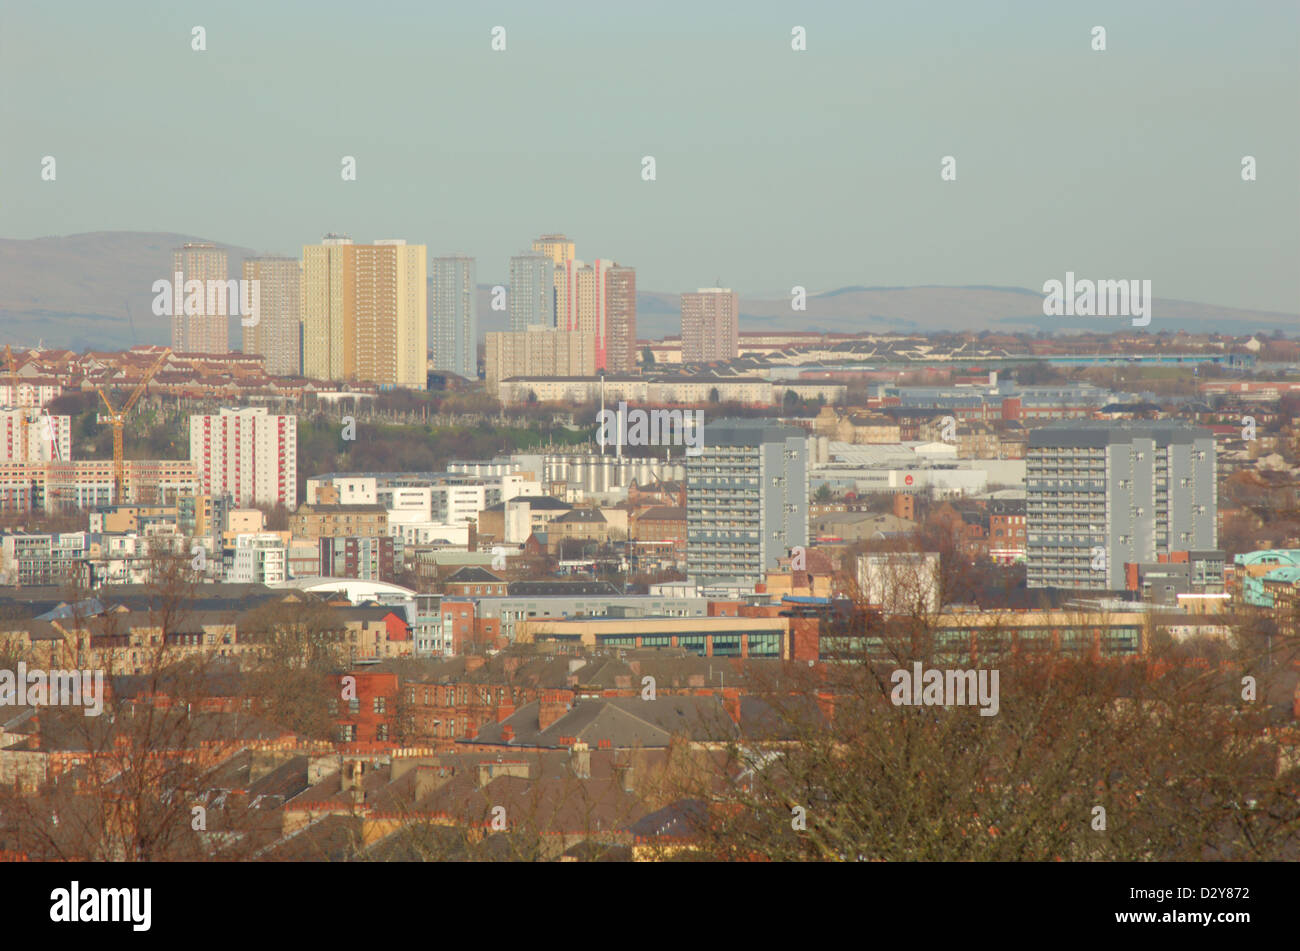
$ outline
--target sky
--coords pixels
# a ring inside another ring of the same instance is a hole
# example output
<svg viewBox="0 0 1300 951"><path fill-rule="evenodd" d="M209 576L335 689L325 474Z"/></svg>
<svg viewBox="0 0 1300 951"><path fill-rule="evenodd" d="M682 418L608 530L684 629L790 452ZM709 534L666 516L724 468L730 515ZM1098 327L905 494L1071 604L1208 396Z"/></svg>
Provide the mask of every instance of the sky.
<svg viewBox="0 0 1300 951"><path fill-rule="evenodd" d="M273 0L72 2L0 4L0 238L26 238L94 231L167 231L293 256L328 232L425 244L431 254L474 254L481 284L506 280L508 260L542 232L567 232L582 259L609 258L637 267L639 288L676 293L721 282L751 297L783 297L797 283L813 293L846 286L983 285L1040 288L1049 278L1150 279L1156 297L1300 313L1300 3L1290 0L1053 3L964 0L945 2L550 3ZM356 157L356 181L342 181L342 156ZM1257 180L1242 181L1242 157L1256 158ZM806 51L791 50L794 26L806 28ZM206 30L206 51L191 49L193 26ZM506 51L491 49L494 26L505 27ZM943 157L955 158L956 180L941 180ZM41 181L41 162L56 159L56 180ZM1097 25L1106 29L1106 51L1092 50ZM655 157L655 181L641 178L646 155Z"/></svg>

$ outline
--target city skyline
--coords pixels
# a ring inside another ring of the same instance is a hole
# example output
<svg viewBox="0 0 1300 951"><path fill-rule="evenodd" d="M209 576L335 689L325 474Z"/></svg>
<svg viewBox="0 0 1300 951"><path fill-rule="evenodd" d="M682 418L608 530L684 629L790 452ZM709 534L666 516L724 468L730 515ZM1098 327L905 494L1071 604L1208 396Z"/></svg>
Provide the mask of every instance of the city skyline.
<svg viewBox="0 0 1300 951"><path fill-rule="evenodd" d="M587 15L559 20L511 3L487 15L397 3L380 15L326 3L330 15L303 21L294 5L269 11L238 4L205 19L206 49L190 48L191 23L178 13L125 31L110 10L74 3L83 30L60 30L39 7L7 12L4 75L44 75L50 61L70 66L5 104L9 136L0 146L0 199L7 235L18 239L121 228L196 233L282 255L342 221L352 233L405 234L435 249L458 248L487 263L483 278L502 282L519 237L541 226L561 227L619 260L636 261L642 287L684 291L723 273L730 284L766 297L855 286L989 285L1034 288L1065 271L1152 280L1157 296L1281 312L1300 312L1300 282L1290 265L1300 254L1300 185L1286 171L1300 158L1300 130L1276 117L1294 113L1300 71L1288 45L1300 23L1295 7L1265 2L1174 18L1113 3L1095 4L1086 17L1015 2L993 28L982 11L949 2L921 17L909 11L798 11L762 4L740 23L724 13L679 6L656 12L591 8ZM323 56L374 57L400 89L453 80L472 91L448 107L444 126L459 133L453 148L403 118L401 97L382 100L364 77L331 99L301 101L293 76L313 72ZM603 117L592 129L555 115L501 122L497 102L543 68ZM195 96L239 111L240 119L185 129L185 161L173 161L184 102ZM260 142L256 161L232 160L226 149L193 147L233 131ZM447 36L446 55L431 67L420 51L429 35ZM681 228L707 210L707 221L727 221L727 241L711 225ZM105 115L113 115L115 148L99 148ZM500 22L508 32L506 50L492 50L490 30ZM1094 22L1109 30L1104 52L1090 47ZM806 28L806 50L790 48L794 26ZM1246 155L1259 163L1255 181L1241 179ZM45 156L57 159L57 178L41 179ZM93 74L90 96L64 95ZM1078 116L1094 116L1085 134L1070 134ZM656 180L641 178L645 156L655 158ZM935 30L954 47L934 58ZM948 156L955 158L955 181L940 178ZM355 160L355 181L339 176L347 157ZM153 83L159 69L183 81ZM313 41L285 46L288 33ZM238 63L240 86L225 83Z"/></svg>
<svg viewBox="0 0 1300 951"><path fill-rule="evenodd" d="M1016 904L1111 934L1158 921L1246 939L1282 889L1115 882L1110 862L1232 864L1233 876L1300 860L1300 143L1300 5L1293 0L814 4L433 4L289 0L129 8L72 0L0 9L0 16L0 459L0 855L20 880L17 925L88 924L175 938L202 919L191 883L154 862L282 879L219 912L232 925L302 906L322 867L405 877L415 862L568 863L763 863L909 863L1034 863ZM934 915L933 895L905 884L883 893L909 938ZM1041 932L1016 914L949 919L934 937ZM402 889L330 936L415 918ZM1067 866L1084 871L1082 892L1055 883Z"/></svg>

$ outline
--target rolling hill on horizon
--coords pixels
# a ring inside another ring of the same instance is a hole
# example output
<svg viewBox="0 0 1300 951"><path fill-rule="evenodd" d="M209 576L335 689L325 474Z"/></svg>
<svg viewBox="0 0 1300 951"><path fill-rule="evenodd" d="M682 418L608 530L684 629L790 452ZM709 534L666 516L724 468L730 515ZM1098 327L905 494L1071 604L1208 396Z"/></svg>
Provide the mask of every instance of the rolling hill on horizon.
<svg viewBox="0 0 1300 951"><path fill-rule="evenodd" d="M187 242L209 242L227 250L231 277L239 277L243 258L268 253L207 238L173 233L113 231L27 239L0 239L0 341L26 348L39 344L74 349L121 349L133 345L170 342L170 318L152 313L153 282L171 277L173 249ZM1120 330L1128 320L1087 317L1044 317L1041 292L1023 288L986 286L852 286L819 292L809 289L806 311L794 312L788 299L739 298L742 331L801 329L837 332L915 333L976 328L1008 332ZM1238 327L1241 333L1300 330L1300 315L1233 308L1155 297L1149 332L1167 329L1210 333ZM656 338L680 332L679 292L638 291L637 337ZM507 328L508 314L490 309L490 284L479 284L479 333ZM232 319L231 345L239 346L238 317Z"/></svg>

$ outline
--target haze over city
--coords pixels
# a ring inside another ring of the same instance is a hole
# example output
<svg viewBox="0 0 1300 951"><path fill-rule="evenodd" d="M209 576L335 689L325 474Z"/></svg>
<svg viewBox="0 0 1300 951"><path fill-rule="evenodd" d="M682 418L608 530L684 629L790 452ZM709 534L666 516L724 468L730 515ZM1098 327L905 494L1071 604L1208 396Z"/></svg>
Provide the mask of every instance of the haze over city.
<svg viewBox="0 0 1300 951"><path fill-rule="evenodd" d="M130 18L103 4L10 5L0 16L0 78L14 91L0 106L0 236L13 239L101 231L166 231L287 255L329 232L408 238L439 254L475 255L485 285L506 280L505 263L528 235L559 229L639 267L641 287L672 293L722 281L756 297L781 298L797 283L815 293L848 286L989 285L1032 289L1065 272L1151 279L1158 296L1230 307L1300 314L1297 162L1300 158L1300 67L1294 54L1300 9L1286 2L1185 3L1170 17L1164 4L934 3L923 8L759 2L738 11L698 4L570 4L562 16L536 4L502 3L489 10L402 0L377 7L327 0L303 17L300 4L143 4ZM1093 24L1106 24L1109 45L1099 54L1086 42ZM40 180L40 161L47 154L59 160L57 183ZM1258 159L1258 180L1243 183L1239 165L1246 154ZM194 52L188 38L194 23L206 28L207 50ZM806 51L791 55L791 25L807 29ZM357 158L356 181L340 181L341 157ZM938 178L943 156L956 157L956 181ZM645 155L656 157L657 180L640 178ZM504 52L489 46L497 24L507 28Z"/></svg>
<svg viewBox="0 0 1300 951"><path fill-rule="evenodd" d="M747 4L312 2L94 4L80 1L0 9L0 835L0 876L17 922L247 941L261 919L350 947L448 916L415 862L457 863L453 889L510 903L510 918L455 906L481 943L514 942L535 921L573 935L712 935L677 909L688 893L725 912L728 941L754 943L736 922L841 924L870 895L873 937L948 943L1186 924L1239 943L1286 911L1284 874L1300 857L1300 9L1284 2ZM623 881L612 864L674 863L671 897ZM825 876L810 904L790 863L860 864ZM543 893L533 864L602 863L562 879ZM748 863L782 902L756 901L736 863ZM975 900L938 915L950 894Z"/></svg>

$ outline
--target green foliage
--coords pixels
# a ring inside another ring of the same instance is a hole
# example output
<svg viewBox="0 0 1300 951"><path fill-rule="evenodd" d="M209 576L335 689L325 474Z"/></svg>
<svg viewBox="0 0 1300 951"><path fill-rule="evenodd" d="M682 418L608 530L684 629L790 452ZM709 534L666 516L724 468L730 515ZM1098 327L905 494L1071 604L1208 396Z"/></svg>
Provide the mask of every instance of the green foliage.
<svg viewBox="0 0 1300 951"><path fill-rule="evenodd" d="M451 460L488 458L501 453L534 447L551 442L564 445L584 443L589 437L588 433L535 422L525 427L496 426L483 422L476 425L444 426L376 424L357 419L354 440L343 441L339 420L317 417L313 419L299 418L298 437L298 465L301 482L310 474L338 471L380 471L409 472L442 471Z"/></svg>

